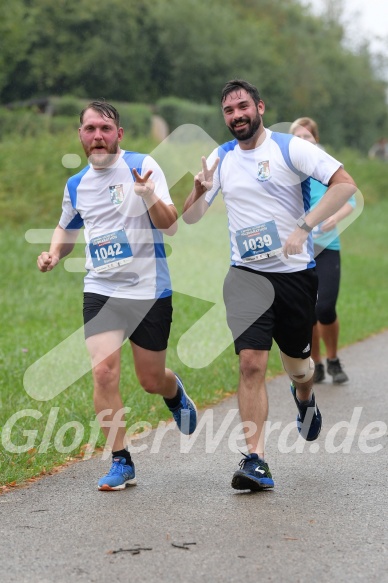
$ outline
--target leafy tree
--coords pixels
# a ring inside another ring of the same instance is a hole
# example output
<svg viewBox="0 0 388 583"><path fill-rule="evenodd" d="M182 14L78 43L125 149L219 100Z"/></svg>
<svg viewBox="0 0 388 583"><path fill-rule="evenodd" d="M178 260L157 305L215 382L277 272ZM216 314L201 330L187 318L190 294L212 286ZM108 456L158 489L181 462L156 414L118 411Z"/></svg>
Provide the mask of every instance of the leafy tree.
<svg viewBox="0 0 388 583"><path fill-rule="evenodd" d="M31 23L28 17L28 10L26 4L23 0L0 0L0 10L1 14L0 27L0 94L5 86L9 85L13 78L14 72L20 62L26 58L30 44L30 35Z"/></svg>
<svg viewBox="0 0 388 583"><path fill-rule="evenodd" d="M108 3L91 2L90 0L58 0L54 3L50 0L30 0L28 10L34 24L30 39L29 54L16 68L15 74L19 81L20 97L27 97L33 94L53 94L63 95L71 92L78 96L101 96L123 100L139 101L154 97L152 90L150 70L148 64L156 56L157 50L153 31L150 27L148 18L152 4L149 0L144 0L141 4L135 0L112 0ZM14 85L10 83L4 92L7 96L16 98Z"/></svg>
<svg viewBox="0 0 388 583"><path fill-rule="evenodd" d="M320 125L322 140L335 146L352 145L365 151L378 136L388 130L388 119L384 77L386 62L372 57L367 45L352 51L346 44L341 19L343 0L327 0L324 16L315 16L297 0L153 0L113 0L103 3L87 0L1 0L2 16L0 23L0 99L1 103L50 95L84 98L104 98L116 102L138 102L154 104L161 98L171 96L205 104L218 104L221 90L227 80L236 77L245 78L258 86L266 105L265 121L268 125L306 115L316 118Z"/></svg>

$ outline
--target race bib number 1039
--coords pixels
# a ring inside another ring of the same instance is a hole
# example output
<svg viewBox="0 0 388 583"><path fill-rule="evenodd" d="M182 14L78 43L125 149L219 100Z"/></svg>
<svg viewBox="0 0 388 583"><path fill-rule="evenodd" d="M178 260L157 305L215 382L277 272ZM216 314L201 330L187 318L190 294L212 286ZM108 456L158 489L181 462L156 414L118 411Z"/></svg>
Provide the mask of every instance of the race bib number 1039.
<svg viewBox="0 0 388 583"><path fill-rule="evenodd" d="M249 227L236 231L236 240L242 261L248 262L261 260L281 253L282 247L275 221L269 221L262 224Z"/></svg>

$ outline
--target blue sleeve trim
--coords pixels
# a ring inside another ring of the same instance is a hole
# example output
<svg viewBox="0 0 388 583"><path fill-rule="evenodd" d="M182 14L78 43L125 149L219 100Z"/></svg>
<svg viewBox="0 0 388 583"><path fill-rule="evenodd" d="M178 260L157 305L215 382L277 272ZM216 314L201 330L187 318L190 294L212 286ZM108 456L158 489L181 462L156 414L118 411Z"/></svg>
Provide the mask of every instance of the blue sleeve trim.
<svg viewBox="0 0 388 583"><path fill-rule="evenodd" d="M142 173L142 168L145 157L149 154L144 154L130 151L126 151L124 154L123 159L129 168L131 172L134 181L136 181L132 171L134 167L141 176Z"/></svg>
<svg viewBox="0 0 388 583"><path fill-rule="evenodd" d="M219 146L217 152L219 158L218 171L219 181L220 185L221 185L221 167L225 157L228 152L233 151L237 144L237 140L236 139L225 143ZM221 187L221 186L215 191L211 198L208 202L209 206L212 204Z"/></svg>
<svg viewBox="0 0 388 583"><path fill-rule="evenodd" d="M286 163L291 170L300 177L302 183L306 179L306 175L298 170L293 164L290 157L289 150L290 141L294 136L291 134L285 134L277 132L272 132L271 139L275 141L279 147Z"/></svg>
<svg viewBox="0 0 388 583"><path fill-rule="evenodd" d="M89 170L90 166L88 165L82 170L77 174L68 179L67 185L69 193L72 206L75 210L76 207L77 201L77 189L83 177L88 170Z"/></svg>
<svg viewBox="0 0 388 583"><path fill-rule="evenodd" d="M84 223L84 222L79 213L77 213L66 227L67 230L76 229L80 229L83 227Z"/></svg>
<svg viewBox="0 0 388 583"><path fill-rule="evenodd" d="M91 167L88 165L82 170L78 173L70 178L67 182L67 186L69 194L72 207L76 210L77 202L77 190L80 183L83 177L89 169ZM83 228L84 222L79 213L77 213L66 227L66 229L78 229Z"/></svg>
<svg viewBox="0 0 388 583"><path fill-rule="evenodd" d="M228 152L234 150L237 144L237 140L235 138L234 140L227 142L223 144L218 147L218 156L220 159L218 167L218 172L220 177L221 166L225 157Z"/></svg>
<svg viewBox="0 0 388 583"><path fill-rule="evenodd" d="M310 177L305 174L297 169L293 164L290 157L289 150L290 141L294 136L291 134L285 134L277 132L272 132L271 137L279 147L281 151L284 160L289 168L293 172L298 176L300 180L303 198L304 210L306 212L310 210L311 200L311 196L310 192L311 188L311 181Z"/></svg>

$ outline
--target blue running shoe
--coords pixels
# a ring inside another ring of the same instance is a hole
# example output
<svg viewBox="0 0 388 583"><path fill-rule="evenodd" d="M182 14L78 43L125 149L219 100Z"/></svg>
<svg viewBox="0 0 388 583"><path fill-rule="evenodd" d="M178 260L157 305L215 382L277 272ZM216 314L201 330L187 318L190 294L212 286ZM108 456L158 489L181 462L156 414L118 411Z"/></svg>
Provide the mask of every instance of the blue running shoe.
<svg viewBox="0 0 388 583"><path fill-rule="evenodd" d="M169 408L178 427L183 434L188 435L192 434L195 430L197 425L197 412L195 404L188 396L185 391L182 381L179 376L175 374L178 386L181 390L182 394L180 404L174 408Z"/></svg>
<svg viewBox="0 0 388 583"><path fill-rule="evenodd" d="M310 405L306 406L301 404L296 397L296 389L293 383L291 383L291 392L293 396L299 412L297 419L297 427L300 434L306 441L313 441L317 439L320 433L322 425L322 417L315 400L314 392L312 393Z"/></svg>
<svg viewBox="0 0 388 583"><path fill-rule="evenodd" d="M134 464L128 465L124 457L117 457L113 459L111 468L108 474L101 478L98 483L98 489L105 491L120 490L125 489L127 485L135 485L136 483Z"/></svg>
<svg viewBox="0 0 388 583"><path fill-rule="evenodd" d="M248 490L257 491L274 488L274 482L267 463L263 460L255 453L248 455L243 454L244 457L239 464L240 468L234 473L231 484L232 488L239 490Z"/></svg>

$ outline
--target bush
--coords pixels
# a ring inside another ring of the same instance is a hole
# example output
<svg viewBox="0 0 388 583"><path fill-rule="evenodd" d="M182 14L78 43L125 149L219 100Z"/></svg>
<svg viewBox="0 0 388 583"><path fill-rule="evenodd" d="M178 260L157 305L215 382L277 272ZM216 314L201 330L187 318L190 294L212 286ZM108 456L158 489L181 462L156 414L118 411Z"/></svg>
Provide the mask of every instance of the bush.
<svg viewBox="0 0 388 583"><path fill-rule="evenodd" d="M119 112L120 116L120 124L124 129L124 131L128 134L130 138L145 137L149 137L151 132L152 120L152 111L150 106L136 103L116 103L118 104L113 104Z"/></svg>
<svg viewBox="0 0 388 583"><path fill-rule="evenodd" d="M79 115L82 110L92 99L85 100L71 96L49 97L44 113L32 105L15 106L11 109L0 107L0 141L15 132L23 136L36 136L45 133L56 134L67 129L77 129L79 125ZM132 137L150 137L152 121L152 112L150 106L133 103L121 103L115 104L120 114L120 122L125 131Z"/></svg>
<svg viewBox="0 0 388 583"><path fill-rule="evenodd" d="M51 97L49 100L49 105L48 112L55 116L75 117L79 120L79 114L88 103L88 100L78 98L71 95L66 95L61 97Z"/></svg>
<svg viewBox="0 0 388 583"><path fill-rule="evenodd" d="M152 112L150 106L137 103L131 103L120 102L111 104L118 109L120 116L120 124L131 137L140 137L149 136L151 130L152 116ZM80 112L95 98L86 99L82 99L71 96L64 96L50 98L51 112L54 117L59 116L75 117L78 121Z"/></svg>
<svg viewBox="0 0 388 583"><path fill-rule="evenodd" d="M342 149L341 151L334 154L333 155L344 164L345 170L352 176L356 183L364 198L365 204L374 204L387 199L387 183L388 163L380 160L372 160L368 159L355 150L347 149Z"/></svg>
<svg viewBox="0 0 388 583"><path fill-rule="evenodd" d="M16 111L11 111L3 107L4 108L0 108L0 140L4 140L4 138L12 134L17 134L24 137L29 136L33 136L49 131L49 120L48 116L26 109L20 109Z"/></svg>
<svg viewBox="0 0 388 583"><path fill-rule="evenodd" d="M170 133L183 124L193 124L200 127L216 141L221 143L230 139L230 135L224 123L220 110L218 106L194 103L187 100L172 97L168 97L159 100L156 105L157 111L165 120L169 127Z"/></svg>

